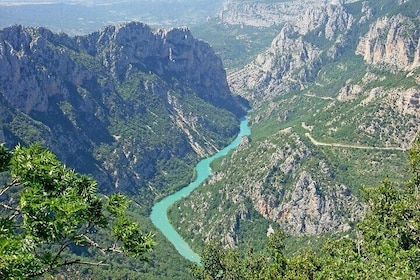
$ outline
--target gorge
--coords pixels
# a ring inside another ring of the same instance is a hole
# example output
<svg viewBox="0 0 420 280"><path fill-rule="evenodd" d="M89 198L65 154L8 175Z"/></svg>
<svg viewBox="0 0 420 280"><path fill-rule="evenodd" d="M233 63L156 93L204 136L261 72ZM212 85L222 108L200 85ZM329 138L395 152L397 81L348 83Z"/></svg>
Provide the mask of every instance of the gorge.
<svg viewBox="0 0 420 280"><path fill-rule="evenodd" d="M191 261L196 263L200 263L200 257L194 252L173 227L168 219L167 214L168 209L179 199L188 197L192 191L198 188L211 174L210 164L216 159L224 156L237 147L244 136L249 136L251 133L246 117L241 121L239 134L237 136L230 144L209 157L202 160L195 166L195 178L189 185L161 200L153 206L150 217L153 223L165 236L173 245L182 256Z"/></svg>
<svg viewBox="0 0 420 280"><path fill-rule="evenodd" d="M188 264L200 261L197 255L208 241L220 242L222 246L244 252L250 247L260 251L270 231L280 229L287 233L285 249L289 255L303 248L319 251L323 240L330 237L339 238L354 235L356 226L367 210L361 191L381 184L385 178L401 187L407 178L406 153L420 133L420 3L415 0L334 0L330 1L302 0L225 0L217 15L189 28L154 29L143 23L133 22L107 26L88 34L74 37L42 27L9 26L0 31L0 141L10 147L37 142L53 151L67 165L96 179L104 196L116 192L128 194L133 202L129 208L144 229L156 232L157 247L147 264L133 262L127 258L114 260L109 269L80 272L96 279L107 273L117 280L116 271L128 279L188 279ZM197 162L220 151L239 134L240 119L253 106L247 117L252 133L222 159L213 161L211 172L194 171ZM158 217L167 213L164 224L177 232L188 245L185 260L160 232ZM195 177L194 187L186 193L177 193ZM173 193L175 198L162 199Z"/></svg>

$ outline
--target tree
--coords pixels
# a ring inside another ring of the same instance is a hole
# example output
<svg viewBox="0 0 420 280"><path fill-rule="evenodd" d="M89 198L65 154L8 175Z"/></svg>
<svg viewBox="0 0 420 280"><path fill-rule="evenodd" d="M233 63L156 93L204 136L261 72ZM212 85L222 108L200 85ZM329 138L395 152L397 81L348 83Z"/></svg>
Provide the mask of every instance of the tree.
<svg viewBox="0 0 420 280"><path fill-rule="evenodd" d="M416 140L408 154L411 176L404 185L400 186L392 183L388 180L384 180L382 184L373 188L364 188L363 191L366 203L369 209L364 218L357 226L357 239L346 238L329 244L326 248L322 274L324 277L353 279L370 278L374 277L378 279L418 279L420 275L420 198L419 194L420 182L419 178L420 162L420 140Z"/></svg>
<svg viewBox="0 0 420 280"><path fill-rule="evenodd" d="M144 259L146 253L151 251L154 245L153 235L149 233L143 233L136 224L127 217L126 210L128 203L126 197L120 194L114 194L108 197L100 196L97 192L97 183L92 179L84 175L79 174L61 164L54 154L38 145L34 144L26 148L18 146L11 152L4 145L0 145L0 172L7 174L8 180L0 190L0 279L25 279L53 272L62 267L76 264L97 265L104 265L100 262L96 263L87 262L70 254L64 253L74 246L81 246L95 249L104 254L115 253L124 253L134 257ZM95 240L98 230L109 229L113 238L112 242L101 242Z"/></svg>
<svg viewBox="0 0 420 280"><path fill-rule="evenodd" d="M271 279L280 279L284 274L286 266L286 260L282 252L284 248L283 243L285 236L282 231L277 231L270 235L267 241L267 249L263 252L254 252L253 248L248 248L247 252L243 253L239 249L225 248L219 243L213 241L207 244L203 249L201 256L201 264L193 264L191 268L191 275L197 279L208 280L222 279L225 280L246 279L250 280Z"/></svg>

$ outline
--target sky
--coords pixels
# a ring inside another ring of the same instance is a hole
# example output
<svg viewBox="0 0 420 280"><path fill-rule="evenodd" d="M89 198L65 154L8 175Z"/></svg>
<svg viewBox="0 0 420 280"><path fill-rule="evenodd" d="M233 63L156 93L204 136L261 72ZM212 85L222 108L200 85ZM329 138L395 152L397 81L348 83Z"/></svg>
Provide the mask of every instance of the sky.
<svg viewBox="0 0 420 280"><path fill-rule="evenodd" d="M160 3L158 2L165 3L174 3L179 2L177 3L198 2L204 2L204 0L121 0L117 1L111 0L57 0L0 0L0 5L27 5L54 4L58 3L77 4L90 6L93 5L109 5L117 3L127 3L131 2L134 3L138 3L142 2L143 3L147 2Z"/></svg>
<svg viewBox="0 0 420 280"><path fill-rule="evenodd" d="M171 27L189 26L200 23L211 17L215 17L222 4L223 0L0 0L0 29L17 24L27 26L42 26L50 29L56 32L63 32L73 35L81 35L93 32L105 26L130 21L139 21L156 28Z"/></svg>

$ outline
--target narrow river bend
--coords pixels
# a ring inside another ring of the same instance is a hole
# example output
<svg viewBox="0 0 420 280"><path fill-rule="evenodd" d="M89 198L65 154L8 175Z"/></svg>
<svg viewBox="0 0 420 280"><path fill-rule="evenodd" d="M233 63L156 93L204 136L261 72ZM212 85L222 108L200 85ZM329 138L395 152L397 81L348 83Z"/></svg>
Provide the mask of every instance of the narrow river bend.
<svg viewBox="0 0 420 280"><path fill-rule="evenodd" d="M237 147L242 137L245 136L250 135L250 130L247 119L243 118L240 124L240 131L237 137L226 147L210 157L202 160L196 165L196 179L188 185L177 192L161 200L154 205L150 217L153 223L174 246L179 253L184 257L189 260L196 263L200 263L200 256L190 248L188 244L171 225L167 216L167 210L173 203L188 195L208 178L211 174L210 166L211 162L217 158L227 155L228 152Z"/></svg>

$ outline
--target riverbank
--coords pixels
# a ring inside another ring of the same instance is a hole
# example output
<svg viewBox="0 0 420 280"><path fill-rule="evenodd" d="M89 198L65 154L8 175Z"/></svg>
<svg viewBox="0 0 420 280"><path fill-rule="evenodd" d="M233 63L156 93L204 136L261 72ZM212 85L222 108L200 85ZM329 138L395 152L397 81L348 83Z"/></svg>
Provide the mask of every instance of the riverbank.
<svg viewBox="0 0 420 280"><path fill-rule="evenodd" d="M227 146L212 156L202 160L195 166L196 176L195 180L188 185L177 192L161 200L154 205L150 217L152 222L174 246L181 255L192 262L200 263L200 256L190 248L188 244L178 233L173 227L167 216L167 211L172 204L182 198L187 197L190 193L201 185L211 174L210 164L214 160L228 154L229 152L237 147L243 137L251 134L247 118L242 118L240 125L240 131L236 138Z"/></svg>

